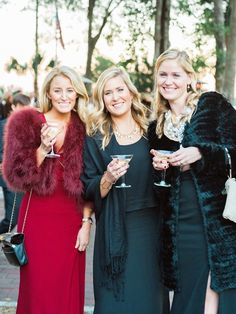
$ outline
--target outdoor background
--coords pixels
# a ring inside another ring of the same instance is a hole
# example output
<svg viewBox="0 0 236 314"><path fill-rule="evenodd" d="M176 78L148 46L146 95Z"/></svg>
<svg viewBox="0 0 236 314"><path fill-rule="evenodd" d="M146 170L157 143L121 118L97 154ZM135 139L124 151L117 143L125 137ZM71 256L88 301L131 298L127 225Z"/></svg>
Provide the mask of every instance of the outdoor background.
<svg viewBox="0 0 236 314"><path fill-rule="evenodd" d="M148 104L152 101L153 81L153 69L157 56L169 47L174 47L186 50L194 61L194 67L198 75L197 88L202 91L207 90L216 90L224 94L235 106L236 36L236 0L58 0L0 0L0 102L4 103L10 95L20 90L32 97L34 103L37 99L42 81L49 70L56 65L64 64L73 67L82 75L90 94L94 82L102 71L112 65L120 65L125 67L142 96L144 102ZM18 269L8 265L0 251L0 314L14 314L18 290L19 274ZM86 313L91 313L93 306L92 271L92 261L94 229L87 257L86 288ZM3 201L0 193L0 219L3 215Z"/></svg>
<svg viewBox="0 0 236 314"><path fill-rule="evenodd" d="M13 90L19 88L31 95L37 97L40 86L46 72L56 64L64 64L74 67L86 78L94 82L100 73L109 66L114 64L123 65L129 72L135 84L144 97L150 98L153 87L153 67L156 57L163 51L169 47L176 47L186 50L194 60L194 66L198 74L199 88L203 90L215 89L223 93L234 103L235 94L236 44L236 0L110 0L0 0L0 38L1 42L0 59L0 85L2 98L7 89ZM88 90L92 85L88 84Z"/></svg>

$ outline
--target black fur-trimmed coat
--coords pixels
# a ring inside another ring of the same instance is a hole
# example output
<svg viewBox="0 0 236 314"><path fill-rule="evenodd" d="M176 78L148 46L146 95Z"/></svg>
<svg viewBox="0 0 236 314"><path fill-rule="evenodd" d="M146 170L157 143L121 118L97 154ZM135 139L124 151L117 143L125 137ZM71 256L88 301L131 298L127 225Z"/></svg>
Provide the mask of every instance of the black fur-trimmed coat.
<svg viewBox="0 0 236 314"><path fill-rule="evenodd" d="M41 165L37 168L36 155L36 151L41 142L40 134L43 121L42 114L32 108L28 108L17 112L12 113L7 122L6 127L4 152L3 159L3 175L9 187L14 190L26 192L32 188L35 193L41 195L51 195L54 191L56 187L57 181L55 169L55 159L46 158ZM79 201L83 191L83 185L80 178L83 168L83 149L85 134L85 128L77 113L72 111L70 122L68 126L63 146L63 159L64 171L63 175L64 187L68 194L77 197Z"/></svg>
<svg viewBox="0 0 236 314"><path fill-rule="evenodd" d="M215 291L220 292L227 289L236 288L236 224L223 218L222 215L226 196L222 194L227 175L226 157L225 156L224 147L228 147L232 160L234 177L236 174L236 111L232 106L223 96L215 92L203 93L199 100L196 111L193 115L190 122L186 125L182 142L183 147L193 146L198 147L202 155L202 159L191 165L191 172L196 189L203 219L204 230L207 243L209 265L211 274L211 286ZM169 289L178 291L180 289L177 247L178 225L179 187L180 189L179 170L175 168L172 172L170 193L163 207L164 215L163 238L163 271L164 283ZM152 148L158 148L159 140L155 133L155 123L150 124L149 133L150 144ZM236 209L236 194L235 196L235 211ZM162 192L159 190L160 197Z"/></svg>

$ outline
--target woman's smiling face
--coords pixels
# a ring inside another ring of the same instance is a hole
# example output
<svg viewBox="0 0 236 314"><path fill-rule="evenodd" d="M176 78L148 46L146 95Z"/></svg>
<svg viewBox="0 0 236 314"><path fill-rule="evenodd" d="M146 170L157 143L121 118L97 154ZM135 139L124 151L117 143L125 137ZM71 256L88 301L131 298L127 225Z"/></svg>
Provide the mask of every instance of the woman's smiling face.
<svg viewBox="0 0 236 314"><path fill-rule="evenodd" d="M71 111L74 107L78 96L69 78L61 75L58 75L53 78L51 82L48 94L48 96L51 100L52 105L52 109L57 111L61 113L67 113Z"/></svg>
<svg viewBox="0 0 236 314"><path fill-rule="evenodd" d="M130 112L132 103L133 96L127 86L123 80L120 76L119 76L112 78L107 81L104 87L103 96L104 103L106 108L111 115L117 116L121 116L126 114L126 113Z"/></svg>
<svg viewBox="0 0 236 314"><path fill-rule="evenodd" d="M188 95L187 89L187 85L191 83L190 77L178 63L176 60L164 60L161 64L157 72L156 80L158 92L170 103L184 103Z"/></svg>

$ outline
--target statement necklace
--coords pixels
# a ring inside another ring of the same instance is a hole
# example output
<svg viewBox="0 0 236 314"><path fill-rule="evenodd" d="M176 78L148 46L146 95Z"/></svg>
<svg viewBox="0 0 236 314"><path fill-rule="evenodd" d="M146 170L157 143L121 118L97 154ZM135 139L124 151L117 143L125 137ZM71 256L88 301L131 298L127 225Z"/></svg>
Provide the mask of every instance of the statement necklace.
<svg viewBox="0 0 236 314"><path fill-rule="evenodd" d="M130 133L126 134L122 134L119 130L117 126L114 127L114 133L117 138L121 139L125 139L132 140L135 136L136 135L139 133L139 130L136 125L135 125L133 129Z"/></svg>
<svg viewBox="0 0 236 314"><path fill-rule="evenodd" d="M171 110L168 110L165 114L164 130L163 130L165 135L172 140L176 141L181 142L183 138L183 135L186 123L188 119L192 112L192 109L188 107L185 107L184 113L177 117L175 123L173 123L173 119Z"/></svg>

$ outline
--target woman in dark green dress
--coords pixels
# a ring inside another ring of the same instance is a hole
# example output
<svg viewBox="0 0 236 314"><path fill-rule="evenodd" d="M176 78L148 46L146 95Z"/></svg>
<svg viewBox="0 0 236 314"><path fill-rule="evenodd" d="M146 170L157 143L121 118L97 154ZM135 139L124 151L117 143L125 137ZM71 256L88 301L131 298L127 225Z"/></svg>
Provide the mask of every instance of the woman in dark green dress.
<svg viewBox="0 0 236 314"><path fill-rule="evenodd" d="M226 147L231 155L234 177L236 169L236 111L223 96L215 92L207 92L199 96L194 89L194 84L195 75L189 58L186 52L173 49L165 51L157 60L155 69L156 81L156 94L155 111L157 115L156 121L152 123L149 129L149 138L153 155L153 166L157 171L155 180L159 181L164 169L166 173L166 181L172 185L168 187L157 188L157 192L162 198L164 211L163 248L164 282L168 288L175 291L170 314L231 314L236 312L236 224L222 217L226 196L222 194L227 176ZM168 150L173 151L165 160L159 150Z"/></svg>
<svg viewBox="0 0 236 314"><path fill-rule="evenodd" d="M85 186L85 194L88 199L94 202L96 221L96 228L94 258L94 272L95 314L162 314L169 312L167 296L160 281L159 254L160 245L159 236L160 215L159 204L154 193L151 174L152 174L151 156L149 152L149 145L145 135L147 124L144 107L140 101L139 95L126 72L121 68L109 68L100 75L94 90L94 108L87 119L87 131L89 135L86 140L84 158L85 165L83 179ZM129 163L122 158L128 155ZM125 174L126 188L122 180ZM165 313L164 307L164 301L167 304Z"/></svg>

